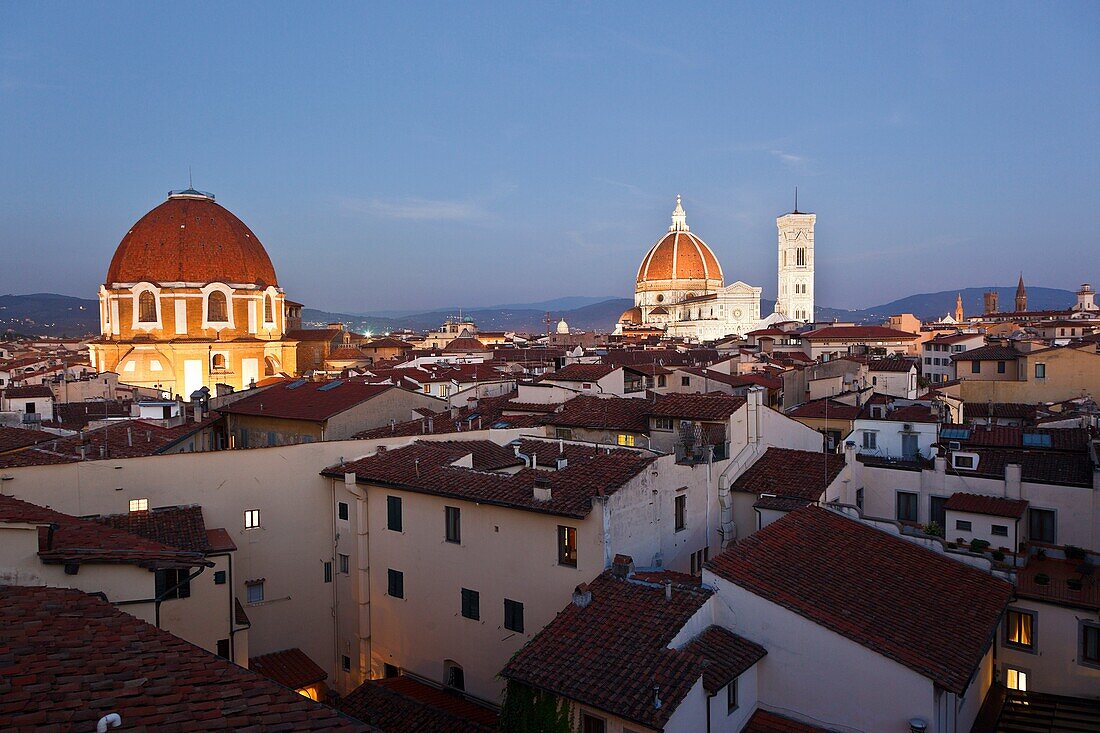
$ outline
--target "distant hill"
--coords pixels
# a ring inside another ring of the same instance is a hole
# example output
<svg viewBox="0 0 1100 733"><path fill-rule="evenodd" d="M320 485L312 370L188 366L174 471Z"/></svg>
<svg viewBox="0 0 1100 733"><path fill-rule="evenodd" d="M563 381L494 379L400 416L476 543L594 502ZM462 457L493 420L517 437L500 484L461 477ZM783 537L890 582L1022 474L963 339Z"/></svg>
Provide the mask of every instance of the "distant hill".
<svg viewBox="0 0 1100 733"><path fill-rule="evenodd" d="M46 293L0 296L0 333L9 331L24 335L77 337L99 333L99 307L98 300L83 299L70 296Z"/></svg>
<svg viewBox="0 0 1100 733"><path fill-rule="evenodd" d="M583 330L611 331L623 310L634 305L631 298L594 298L586 296L573 296L538 302L461 310L463 315L471 317L483 331L501 330L539 333L545 330L545 314L549 310L555 320L564 317L571 327ZM57 294L0 295L0 332L48 336L79 336L96 334L99 330L98 301ZM379 333L401 329L423 331L438 328L446 318L457 314L458 308L438 309L423 312L389 311L376 314L350 314L305 308L302 319L310 326L338 321L359 332ZM818 306L818 320L877 322L897 313L912 313L924 320L936 319L954 310L957 290L912 295L870 308L850 310ZM1073 292L1056 288L1028 287L1029 308L1033 310L1065 309L1076 301ZM980 314L983 310L983 293L992 288L965 288L962 292L966 314ZM1015 287L997 288L1001 310L1013 309ZM768 314L774 310L774 301L761 299L761 313Z"/></svg>

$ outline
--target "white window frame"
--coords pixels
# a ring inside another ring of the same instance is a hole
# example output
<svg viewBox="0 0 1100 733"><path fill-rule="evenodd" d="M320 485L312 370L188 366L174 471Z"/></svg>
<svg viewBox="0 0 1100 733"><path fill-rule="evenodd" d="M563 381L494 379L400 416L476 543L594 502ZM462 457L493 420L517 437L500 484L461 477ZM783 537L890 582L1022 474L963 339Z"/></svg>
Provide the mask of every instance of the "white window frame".
<svg viewBox="0 0 1100 733"><path fill-rule="evenodd" d="M132 329L136 331L143 331L147 332L162 329L163 311L160 295L160 288L149 282L139 282L131 288L132 307L131 311ZM156 319L151 322L143 322L139 320L139 299L142 292L151 292L154 298Z"/></svg>
<svg viewBox="0 0 1100 733"><path fill-rule="evenodd" d="M227 328L234 329L233 289L223 283L211 283L200 289L202 296L202 327L219 331ZM215 322L209 320L209 296L216 291L222 293L226 296L227 314L227 320Z"/></svg>
<svg viewBox="0 0 1100 733"><path fill-rule="evenodd" d="M148 498L142 498L130 499L128 503L129 509L130 512L141 511L148 511Z"/></svg>
<svg viewBox="0 0 1100 733"><path fill-rule="evenodd" d="M247 530L256 529L260 528L260 511L257 509L250 509L244 511L244 528Z"/></svg>

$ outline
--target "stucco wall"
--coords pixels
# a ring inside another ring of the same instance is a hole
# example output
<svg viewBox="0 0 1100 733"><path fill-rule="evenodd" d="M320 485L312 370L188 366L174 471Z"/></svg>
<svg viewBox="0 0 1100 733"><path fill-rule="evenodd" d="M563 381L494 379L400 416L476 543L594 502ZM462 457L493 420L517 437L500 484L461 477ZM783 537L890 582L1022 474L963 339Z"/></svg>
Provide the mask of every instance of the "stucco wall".
<svg viewBox="0 0 1100 733"><path fill-rule="evenodd" d="M1078 659L1080 653L1079 630L1081 620L1100 621L1098 612L1018 598L1010 607L1035 613L1034 631L1035 651L1027 651L1006 645L1004 625L998 632L998 649L997 672L1002 683L1006 678L1005 669L1010 666L1028 672L1028 689L1047 693L1100 699L1100 668L1079 664Z"/></svg>

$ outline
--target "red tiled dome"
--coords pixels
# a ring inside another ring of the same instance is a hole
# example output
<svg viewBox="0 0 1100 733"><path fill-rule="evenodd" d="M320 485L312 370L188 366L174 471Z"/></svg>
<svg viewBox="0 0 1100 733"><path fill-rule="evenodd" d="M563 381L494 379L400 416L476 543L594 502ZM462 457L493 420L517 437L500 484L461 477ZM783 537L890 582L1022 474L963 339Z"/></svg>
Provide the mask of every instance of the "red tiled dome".
<svg viewBox="0 0 1100 733"><path fill-rule="evenodd" d="M261 286L277 286L276 274L268 254L254 233L232 213L215 202L213 198L195 190L170 195L168 199L145 215L132 227L119 244L107 272L106 281L109 288L115 283L153 282L224 283L254 283Z"/></svg>
<svg viewBox="0 0 1100 733"><path fill-rule="evenodd" d="M723 280L723 275L719 263L707 244L689 231L671 231L652 247L643 260L639 269L637 279L639 283L656 280L677 280L698 279Z"/></svg>

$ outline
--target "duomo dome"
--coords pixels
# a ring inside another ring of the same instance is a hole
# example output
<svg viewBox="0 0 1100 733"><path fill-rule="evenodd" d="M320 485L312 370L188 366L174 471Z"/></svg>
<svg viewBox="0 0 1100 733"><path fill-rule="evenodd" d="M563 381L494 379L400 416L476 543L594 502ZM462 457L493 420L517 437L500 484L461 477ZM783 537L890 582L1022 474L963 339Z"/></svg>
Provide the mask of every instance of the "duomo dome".
<svg viewBox="0 0 1100 733"><path fill-rule="evenodd" d="M672 223L667 233L651 247L641 262L636 279L636 303L643 308L666 307L680 300L712 292L723 286L723 273L718 260L705 242L689 230L680 197L677 196L676 207L672 215Z"/></svg>

